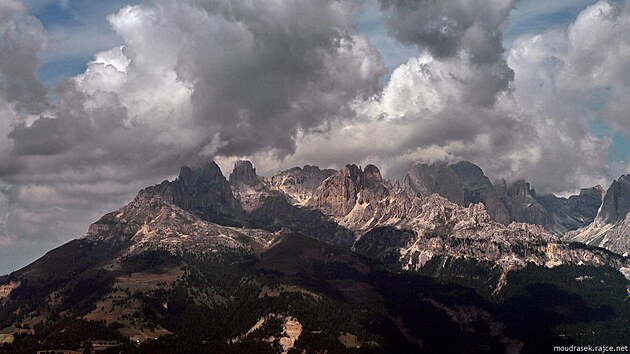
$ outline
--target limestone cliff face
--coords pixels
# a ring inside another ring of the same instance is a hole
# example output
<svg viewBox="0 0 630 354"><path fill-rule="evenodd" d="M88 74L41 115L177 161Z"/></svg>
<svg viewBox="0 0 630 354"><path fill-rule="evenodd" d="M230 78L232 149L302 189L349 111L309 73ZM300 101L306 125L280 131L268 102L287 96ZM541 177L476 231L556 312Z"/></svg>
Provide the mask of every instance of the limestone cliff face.
<svg viewBox="0 0 630 354"><path fill-rule="evenodd" d="M550 278L558 278L541 289L557 299L566 294L552 289L566 281L572 290L585 280L589 293L569 299L571 306L602 290L605 297L617 299L622 309L626 289L620 274L607 268L567 267L552 273L535 268L511 277L508 272L532 264L549 267L564 265L612 266L630 279L630 259L599 248L561 241L540 226L513 222L506 226L496 221L498 208L492 216L484 204L492 205L505 195L520 208L541 198L524 182L497 191L478 168L468 163L411 174L405 184L385 182L376 166L347 165L339 171L323 171L313 166L285 171L269 179L261 179L250 162L237 162L228 182L215 162L181 169L178 179L141 190L131 202L91 224L85 236L57 248L23 269L0 278L0 322L15 333L39 335L24 325L36 323L51 334L63 327L74 333L88 322L74 320L102 321L137 342L168 335L184 338L205 326L194 348L212 349L216 343L235 345L231 349L265 348L281 352L309 350L299 339L304 327L320 343L332 343L330 351L360 346L390 352L442 351L445 330L451 338L473 338L455 349L474 352L508 348L511 334L523 326L507 327L493 318L521 320L530 313L547 312L548 301L540 301L540 293L523 294L520 290L503 302L514 307L497 306L479 296L515 281L510 289L530 289L531 274L541 274L541 286ZM598 220L609 236L630 233L630 217L619 218L624 209L625 189L616 186L609 191L609 199ZM585 190L574 198L547 198L546 210L562 208L568 212L591 214L598 199L598 190ZM580 302L566 317L569 322L584 308L591 316L600 302ZM310 315L323 312L333 315L329 326ZM547 334L532 333L532 343L540 344L540 337L558 338L551 329ZM454 203L436 193L422 195L431 189L441 191L462 203ZM400 270L435 274L436 279L414 276ZM171 348L171 340L149 342L148 351L163 343ZM421 346L388 346L406 339ZM622 323L626 318L612 317L605 325ZM507 311L523 309L527 312L510 317ZM447 180L458 184L443 186L442 172ZM102 326L82 333L86 338ZM424 316L429 320L419 325L416 319ZM33 337L32 344L48 345ZM428 336L437 338L435 348ZM524 343L516 342L516 352ZM189 345L178 340L175 345ZM436 324L435 331L425 332Z"/></svg>
<svg viewBox="0 0 630 354"><path fill-rule="evenodd" d="M107 214L90 226L84 239L115 244L126 245L123 257L151 250L164 250L176 254L184 252L201 254L241 249L246 250L264 248L276 235L265 230L253 229L247 229L224 226L204 220L197 215L174 204L161 195L147 193L143 191L136 196L133 201L116 211Z"/></svg>
<svg viewBox="0 0 630 354"><path fill-rule="evenodd" d="M459 205L466 206L471 204L482 203L486 206L488 213L497 221L504 224L509 224L512 220L508 210L488 178L478 166L466 161L450 164L444 162L432 164L414 163L403 181L403 188L425 197L435 193Z"/></svg>
<svg viewBox="0 0 630 354"><path fill-rule="evenodd" d="M512 222L520 222L541 225L550 232L556 235L561 235L570 230L574 230L587 225L594 219L601 202L601 194L594 188L584 190L578 195L568 198L561 198L551 195L538 196L530 184L523 180L518 180L511 183L501 180L493 184L478 166L465 160L454 164L442 162L432 164L420 163L413 163L403 181L401 187L411 195L429 196L434 193L462 206L479 203L483 203L492 219L506 225Z"/></svg>
<svg viewBox="0 0 630 354"><path fill-rule="evenodd" d="M593 222L601 205L604 192L602 188L598 186L590 188L583 188L578 195L573 195L568 198L558 197L552 194L545 195L536 197L537 202L547 210L548 214L544 225L547 230L557 235L565 234L567 231L579 229Z"/></svg>
<svg viewBox="0 0 630 354"><path fill-rule="evenodd" d="M232 186L237 187L244 185L254 187L263 183L259 178L257 174L255 169L250 161L239 160L235 163L234 168L232 172L229 177L229 181Z"/></svg>
<svg viewBox="0 0 630 354"><path fill-rule="evenodd" d="M418 163L412 164L402 183L402 187L413 195L427 196L436 193L453 202L461 205L465 205L465 197L464 186L459 176L451 167L451 165L445 162L439 162L434 164Z"/></svg>
<svg viewBox="0 0 630 354"><path fill-rule="evenodd" d="M570 211L575 215L579 215L582 221L593 220L597 214L598 210L602 204L602 202L605 192L601 186L596 186L589 188L583 188L578 195L570 196L567 200L567 205Z"/></svg>
<svg viewBox="0 0 630 354"><path fill-rule="evenodd" d="M260 207L265 197L269 196L271 192L263 182L263 180L257 175L256 170L250 161L246 161L240 160L235 163L233 170L230 175L229 180L234 196L240 203L240 204L245 211L250 212Z"/></svg>
<svg viewBox="0 0 630 354"><path fill-rule="evenodd" d="M606 192L602 205L601 210L597 218L602 223L610 224L620 221L626 218L626 216L630 210L630 175L622 175L619 179L614 181Z"/></svg>
<svg viewBox="0 0 630 354"><path fill-rule="evenodd" d="M562 242L539 226L522 223L515 223L505 226L492 220L481 203L464 208L436 195L425 198L415 197L413 202L415 206L410 209L411 213L404 219L392 218L388 220L383 219L381 225L370 229L354 244L357 252L387 262L398 261L405 269L415 269L421 267L434 256L459 257L493 262L506 271L522 267L528 263L551 267L563 264L590 264L594 265L613 264L619 269L627 265L627 260L598 249L586 249Z"/></svg>
<svg viewBox="0 0 630 354"><path fill-rule="evenodd" d="M366 256L409 269L416 269L435 256L460 257L493 262L506 271L531 263L549 266L576 264L611 265L619 269L625 266L624 259L601 250L573 246L558 240L540 226L523 223L502 224L489 214L484 203L502 202L511 217L544 221L532 206L538 206L535 192L526 182L518 181L497 191L477 166L467 163L460 163L447 168L417 165L402 185L392 184L383 179L378 167L349 165L337 172L324 172L318 168L296 169L283 175L284 182L299 175L312 177L285 184L276 179L276 190L268 184L275 178L262 181L250 162L238 162L231 174L231 186L214 163L194 168L183 167L178 179L142 190L131 203L117 211L106 215L90 227L86 238L131 244L130 252L154 249L180 250L255 249L264 249L276 237L287 230L303 233L327 242L350 248ZM324 174L328 175L312 193L305 205L290 204L295 198L282 190L306 193ZM565 199L559 203L579 209L580 199L597 199L596 191L584 190L580 197ZM468 203L466 207L450 201L436 193L423 196L431 187ZM243 222L242 228L233 228L223 220ZM455 185L444 185L439 176L447 176Z"/></svg>
<svg viewBox="0 0 630 354"><path fill-rule="evenodd" d="M183 166L180 170L179 177L173 181L165 181L158 185L146 188L139 193L150 195L160 195L167 201L185 210L191 211L204 219L224 224L231 224L233 216L242 213L242 208L240 203L233 195L231 186L222 173L218 165L214 161L193 167Z"/></svg>
<svg viewBox="0 0 630 354"><path fill-rule="evenodd" d="M352 165L347 165L338 173L324 180L320 186L314 193L308 205L317 209L330 216L339 217L347 215L354 208L357 203L362 204L367 203L371 200L378 200L387 196L388 191L378 169L372 165L366 166L364 170L354 164Z"/></svg>
<svg viewBox="0 0 630 354"><path fill-rule="evenodd" d="M575 241L606 248L615 252L622 254L630 254L630 175L623 175L619 179L614 181L608 189L605 194L602 205L593 223L583 228L573 232L568 233L564 238L568 241Z"/></svg>
<svg viewBox="0 0 630 354"><path fill-rule="evenodd" d="M295 167L288 170L281 171L273 176L264 179L267 186L272 190L276 190L281 191L290 197L291 202L296 205L305 205L312 196L316 189L320 186L323 181L337 172L331 169L321 169L317 166L305 165L303 168Z"/></svg>
<svg viewBox="0 0 630 354"><path fill-rule="evenodd" d="M337 174L324 181L311 200L310 207L318 209L344 227L354 231L356 239L353 249L362 254L389 263L399 264L408 269L418 269L434 256L461 257L494 262L506 271L521 267L528 263L552 267L562 264L590 264L595 265L612 264L621 269L627 262L619 256L612 255L602 250L586 249L564 243L540 226L523 223L512 223L506 226L493 220L482 203L474 204L464 207L435 194L428 196L410 195L405 189L387 185L372 166L363 171L357 166L349 165ZM526 203L533 193L526 184L512 189L511 194L516 199Z"/></svg>
<svg viewBox="0 0 630 354"><path fill-rule="evenodd" d="M546 225L549 212L538 202L536 193L534 189L530 188L530 184L523 180L519 180L510 184L507 188L505 192L500 195L509 212L511 221L521 222L539 225Z"/></svg>

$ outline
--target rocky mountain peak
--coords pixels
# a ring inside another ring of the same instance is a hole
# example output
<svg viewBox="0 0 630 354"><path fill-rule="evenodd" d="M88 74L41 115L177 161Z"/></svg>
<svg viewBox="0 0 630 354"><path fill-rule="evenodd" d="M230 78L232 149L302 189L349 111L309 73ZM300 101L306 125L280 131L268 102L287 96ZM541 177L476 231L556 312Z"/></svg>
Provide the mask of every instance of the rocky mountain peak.
<svg viewBox="0 0 630 354"><path fill-rule="evenodd" d="M461 161L453 164L442 162L432 164L420 163L414 163L403 181L402 188L407 191L413 191L412 195L428 196L435 193L454 203L464 206L472 204L483 203L493 219L507 225L511 220L509 212L487 176L483 172L479 166L467 161Z"/></svg>
<svg viewBox="0 0 630 354"><path fill-rule="evenodd" d="M183 185L190 186L201 184L206 184L221 183L225 179L219 166L213 161L210 162L191 167L185 165L180 168L178 179Z"/></svg>
<svg viewBox="0 0 630 354"><path fill-rule="evenodd" d="M630 239L627 234L630 234L630 175L624 175L614 181L605 193L596 217L591 224L575 231L569 232L564 235L564 239L568 241L585 243L591 245L605 248L618 253L628 255L630 252ZM601 187L595 187L582 190L575 202L573 207L583 209L589 207L588 201L601 200L602 191ZM592 211L594 206L590 206Z"/></svg>
<svg viewBox="0 0 630 354"><path fill-rule="evenodd" d="M593 218L597 215L599 207L601 206L605 192L600 185L589 188L582 188L579 194L568 197L568 204L569 208L580 215L588 216L589 222L592 222Z"/></svg>
<svg viewBox="0 0 630 354"><path fill-rule="evenodd" d="M593 187L587 188L581 188L579 195L581 197L585 197L589 196L594 197L601 199L603 199L603 198L605 191L602 186L598 185Z"/></svg>
<svg viewBox="0 0 630 354"><path fill-rule="evenodd" d="M338 172L331 169L321 169L317 166L309 165L305 165L303 168L299 167L294 167L290 169L282 171L271 177L264 178L265 184L272 190L276 190L281 191L287 195L295 205L304 205L311 197L315 191L325 179Z"/></svg>
<svg viewBox="0 0 630 354"><path fill-rule="evenodd" d="M256 170L250 161L240 160L235 162L234 168L232 172L229 177L229 181L231 185L237 187L241 185L256 186L262 183L257 175Z"/></svg>
<svg viewBox="0 0 630 354"><path fill-rule="evenodd" d="M443 352L445 338L472 338L449 352L479 352L508 348L505 335L537 325L539 316L523 326L522 319L551 311L559 323L575 323L575 314L585 313L602 328L612 328L613 334L623 333L628 317L607 317L623 313L627 282L620 277L630 277L630 259L600 249L565 243L535 225L512 223L506 226L492 220L483 205L492 205L493 189L482 172L471 163L426 167L430 177L454 174L463 187L465 201L478 199L484 202L460 206L435 193L425 197L409 194L383 180L378 167L349 165L338 172L315 167L293 168L266 180L262 191L250 185L256 172L249 162L238 163L230 179L237 187L232 188L215 162L193 167L182 166L179 177L141 191L132 202L94 222L84 238L64 244L25 268L0 279L0 328L11 332L14 348L30 352L62 344L68 348L91 338L119 338L120 352L172 352L174 348L196 348L204 352L223 348L236 352L251 352L273 343L265 352L295 351L322 350L321 343L331 343L331 352L372 342L372 349L384 352ZM305 193L318 185L308 205L290 205L283 190ZM540 338L557 338L557 331L531 333L532 344L540 345ZM534 198L528 184L520 184L513 195ZM608 196L622 198L626 178L622 178ZM599 191L588 189L572 200L597 198ZM253 210L244 202L265 195L265 202ZM550 196L549 205L567 205L568 199ZM610 305L600 318L601 296ZM303 328L309 337L307 341L297 340ZM584 339L581 321L575 337ZM409 346L391 346L409 338ZM224 220L242 222L237 225L221 224ZM516 342L516 352L529 343ZM628 230L615 226L627 239ZM590 290L579 298L582 289Z"/></svg>
<svg viewBox="0 0 630 354"><path fill-rule="evenodd" d="M263 201L271 192L268 187L264 184L262 179L257 175L256 170L250 161L240 160L235 162L234 168L229 177L229 182L232 187L233 194L240 202L244 210L249 212L261 206Z"/></svg>
<svg viewBox="0 0 630 354"><path fill-rule="evenodd" d="M503 178L492 183L479 166L467 161L461 161L456 163L439 162L430 164L417 162L412 164L409 171L402 182L401 187L409 196L421 195L426 197L435 193L454 203L465 206L472 204L483 203L488 213L494 220L506 225L512 222L525 222L544 226L549 231L559 235L563 234L568 230L574 230L589 224L594 219L601 202L601 198L596 189L585 189L578 195L568 198L559 198L551 194L539 196L531 185L523 179L508 184Z"/></svg>
<svg viewBox="0 0 630 354"><path fill-rule="evenodd" d="M461 178L466 181L466 184L470 187L475 188L493 186L489 179L484 173L482 169L478 166L468 161L460 161L450 166L453 171Z"/></svg>
<svg viewBox="0 0 630 354"><path fill-rule="evenodd" d="M512 198L517 202L522 203L527 203L529 197L536 197L534 189L530 189L530 184L524 180L518 180L510 184L510 185L507 189L507 195Z"/></svg>
<svg viewBox="0 0 630 354"><path fill-rule="evenodd" d="M372 183L383 183L383 179L380 173L380 171L375 165L369 164L364 169L364 175L366 179L366 181L368 181Z"/></svg>
<svg viewBox="0 0 630 354"><path fill-rule="evenodd" d="M142 190L140 194L161 196L167 201L185 210L192 211L204 219L221 223L227 222L227 218L239 213L242 209L239 202L232 193L231 186L222 173L220 167L213 161L191 167L187 166L181 167L179 177L173 181L165 181L160 184Z"/></svg>
<svg viewBox="0 0 630 354"><path fill-rule="evenodd" d="M306 165L302 168L296 167L293 168L303 171L305 173L309 174L313 174L322 172L322 171L318 166L312 165Z"/></svg>
<svg viewBox="0 0 630 354"><path fill-rule="evenodd" d="M412 195L428 196L434 193L436 193L455 203L462 205L464 204L464 193L458 175L451 169L447 163L443 162L439 162L431 164L416 162L411 165L409 170L403 181L402 185L405 190Z"/></svg>
<svg viewBox="0 0 630 354"><path fill-rule="evenodd" d="M371 200L381 199L389 194L389 190L386 186L377 167L373 165L367 165L364 171L358 166L354 164L347 165L336 174L324 180L314 193L309 203L312 206L331 216L344 216L351 212L359 200L363 204L369 204Z"/></svg>
<svg viewBox="0 0 630 354"><path fill-rule="evenodd" d="M630 210L630 174L627 174L614 181L606 192L603 201L601 209L598 216L598 220L603 223L610 224L624 219Z"/></svg>
<svg viewBox="0 0 630 354"><path fill-rule="evenodd" d="M345 178L349 178L354 181L358 181L361 175L363 174L360 167L359 167L355 164L349 164L342 168L340 172Z"/></svg>

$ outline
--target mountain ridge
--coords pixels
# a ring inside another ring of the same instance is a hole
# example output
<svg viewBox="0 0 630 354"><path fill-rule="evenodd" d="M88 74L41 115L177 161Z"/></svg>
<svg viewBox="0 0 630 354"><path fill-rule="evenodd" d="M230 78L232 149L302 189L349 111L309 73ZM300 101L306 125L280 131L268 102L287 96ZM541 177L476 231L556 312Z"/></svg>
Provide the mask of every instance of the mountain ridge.
<svg viewBox="0 0 630 354"><path fill-rule="evenodd" d="M461 338L452 346L482 352L491 348L535 348L537 343L561 343L552 328L514 332L519 308L511 294L527 294L528 274L533 272L558 288L569 285L588 300L597 289L582 285L585 279L604 285L610 300L586 305L580 301L570 305L578 313L589 313L581 322L596 318L615 328L624 326L627 317L621 303L630 275L630 259L601 248L562 241L541 226L515 222L505 225L492 219L482 201L463 206L434 193L426 196L411 190L409 183L392 183L383 179L376 165L347 165L338 172L311 166L282 171L270 178L258 177L252 163L240 161L228 181L215 162L192 167L183 166L177 179L142 189L130 203L92 223L84 237L65 244L26 267L0 279L0 326L22 346L41 349L44 342L77 347L80 343L101 334L147 353L177 343L172 352L195 352L204 350L186 348L190 343L217 351L284 352L317 348L338 352L352 352L351 346L360 345L370 352L442 351L434 338ZM455 189L461 198L487 198L494 187L472 163L460 164L451 176L473 171L464 187ZM526 182L518 184L507 195L521 203L537 196ZM616 315L598 309L614 306ZM493 303L508 300L506 309ZM63 333L75 333L74 338L63 337Z"/></svg>
<svg viewBox="0 0 630 354"><path fill-rule="evenodd" d="M464 206L481 202L494 220L507 225L511 222L523 222L541 225L554 234L560 235L587 225L593 221L601 204L602 195L597 196L596 187L583 189L580 194L567 199L557 197L552 194L539 196L531 185L522 179L514 181L509 184L504 180L500 180L493 184L478 165L465 161L461 161L456 163L441 162L430 164L417 162L412 164L409 171L402 181L402 188L412 194L418 194L425 196L436 193L457 204ZM582 198L580 203L581 208L576 208L574 200Z"/></svg>

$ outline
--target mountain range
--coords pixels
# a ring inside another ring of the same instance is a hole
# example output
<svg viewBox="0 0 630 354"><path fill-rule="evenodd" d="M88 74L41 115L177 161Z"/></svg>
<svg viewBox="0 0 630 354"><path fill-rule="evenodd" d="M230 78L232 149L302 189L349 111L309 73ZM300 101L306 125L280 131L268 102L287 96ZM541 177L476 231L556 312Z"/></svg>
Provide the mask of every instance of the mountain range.
<svg viewBox="0 0 630 354"><path fill-rule="evenodd" d="M61 246L28 266L0 279L0 317L1 351L28 352L35 350L79 348L94 340L114 340L126 352L268 352L272 353L307 352L449 352L468 353L487 352L537 353L550 351L553 345L581 344L601 340L606 344L629 344L630 310L627 305L630 266L627 216L630 209L630 176L621 176L605 193L601 187L586 188L567 198L539 194L525 181L492 181L473 163L414 163L402 181L385 181L376 165L348 165L338 171L311 166L297 167L261 178L250 161L238 161L227 179L214 161L181 169L177 179L142 189L130 203L92 223L85 236Z"/></svg>

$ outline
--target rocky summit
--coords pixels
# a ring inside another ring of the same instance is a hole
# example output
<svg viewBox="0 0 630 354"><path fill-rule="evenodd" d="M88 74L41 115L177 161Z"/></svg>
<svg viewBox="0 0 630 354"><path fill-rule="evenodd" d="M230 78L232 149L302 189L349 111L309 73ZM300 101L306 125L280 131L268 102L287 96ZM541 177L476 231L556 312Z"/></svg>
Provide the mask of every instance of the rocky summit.
<svg viewBox="0 0 630 354"><path fill-rule="evenodd" d="M290 197L291 202L296 205L304 205L312 196L315 191L325 179L332 175L337 171L330 169L321 169L316 166L306 165L302 168L296 167L283 171L281 171L274 175L265 179L266 184L272 189L281 191L285 194Z"/></svg>
<svg viewBox="0 0 630 354"><path fill-rule="evenodd" d="M630 210L630 175L623 175L617 180L615 180L606 192L600 212L597 219L602 223L614 223L623 220Z"/></svg>
<svg viewBox="0 0 630 354"><path fill-rule="evenodd" d="M506 225L512 222L520 222L539 225L543 226L547 231L559 236L571 230L575 230L589 224L593 221L602 202L603 195L601 188L595 187L582 190L580 194L564 198L557 197L551 194L545 195L538 195L533 187L527 182L523 180L517 180L508 184L505 180L498 180L494 185L478 166L466 161L454 163L439 162L431 164L423 163L413 163L402 183L402 188L413 195L428 196L435 193L461 206L467 206L471 204L482 203L491 217L496 221Z"/></svg>
<svg viewBox="0 0 630 354"><path fill-rule="evenodd" d="M177 179L173 181L165 181L158 185L146 188L140 194L149 197L157 195L163 197L167 201L185 210L191 211L200 217L210 220L228 220L234 215L238 214L242 208L239 202L234 196L230 185L223 175L218 165L214 161L203 165L193 167L183 166Z"/></svg>
<svg viewBox="0 0 630 354"><path fill-rule="evenodd" d="M284 170L270 177L258 176L252 162L238 161L227 179L215 162L181 168L178 178L141 190L131 202L95 221L84 236L59 247L24 268L0 278L0 329L6 344L0 344L0 351L85 350L108 342L116 352L149 353L318 353L494 352L541 353L553 346L602 340L609 345L628 343L627 326L630 320L626 301L630 263L623 240L625 236L630 190L626 175L614 183L602 199L602 189L590 188L568 198L540 195L525 181L491 183L479 167L471 163L413 164L402 182L386 181L377 166L348 164L338 171L308 165ZM583 227L561 240L559 233L576 227ZM596 231L596 238L582 237Z"/></svg>
<svg viewBox="0 0 630 354"><path fill-rule="evenodd" d="M569 264L612 265L619 270L627 265L626 260L599 249L586 249L563 243L539 226L525 223L512 223L506 226L493 220L481 202L464 207L435 194L426 197L410 196L403 189L388 185L382 178L377 167L368 164L363 171L355 165L348 165L338 173L325 180L315 193L310 204L332 218L340 225L354 231L356 240L354 248L357 252L384 262L396 264L404 269L418 269L435 257L450 259L462 258L489 261L505 271L531 264L550 266ZM524 189L513 188L514 199L521 198L526 201L531 192L528 185L523 184Z"/></svg>
<svg viewBox="0 0 630 354"><path fill-rule="evenodd" d="M256 169L255 169L250 161L239 160L235 163L234 168L232 172L229 177L229 183L233 186L237 187L241 185L247 185L245 186L255 187L261 184L262 182L256 173Z"/></svg>
<svg viewBox="0 0 630 354"><path fill-rule="evenodd" d="M628 213L630 210L630 175L623 175L619 179L614 181L606 192L603 201L596 218L590 225L575 231L566 234L564 238L568 241L574 241L596 246L603 247L618 253L627 255L630 254L630 216Z"/></svg>
<svg viewBox="0 0 630 354"><path fill-rule="evenodd" d="M453 164L440 162L432 164L420 163L413 163L403 181L403 188L421 196L428 196L432 194L438 194L454 203L464 206L472 204L483 203L493 219L504 224L509 224L513 218L499 194L488 178L479 167L469 162L464 161Z"/></svg>

